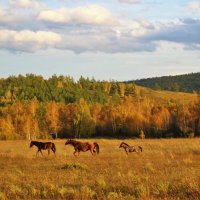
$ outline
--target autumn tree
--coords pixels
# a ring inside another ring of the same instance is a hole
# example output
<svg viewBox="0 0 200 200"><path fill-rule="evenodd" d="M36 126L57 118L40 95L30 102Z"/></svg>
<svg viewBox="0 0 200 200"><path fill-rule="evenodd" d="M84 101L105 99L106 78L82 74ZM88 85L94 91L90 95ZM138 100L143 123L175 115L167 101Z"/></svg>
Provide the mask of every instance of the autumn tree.
<svg viewBox="0 0 200 200"><path fill-rule="evenodd" d="M17 139L17 135L15 133L14 127L12 123L11 117L9 116L5 117L7 118L0 118L0 137L1 141L3 138L4 140L7 139Z"/></svg>
<svg viewBox="0 0 200 200"><path fill-rule="evenodd" d="M36 112L38 108L38 102L35 100L33 100L29 102L26 106L26 116L24 122L24 131L26 135L26 138L30 140L33 139L34 139L39 136L39 129L38 122L36 118Z"/></svg>
<svg viewBox="0 0 200 200"><path fill-rule="evenodd" d="M56 102L52 101L48 103L47 102L46 109L46 113L45 117L46 125L48 132L49 133L58 132L60 127L59 126L59 106Z"/></svg>

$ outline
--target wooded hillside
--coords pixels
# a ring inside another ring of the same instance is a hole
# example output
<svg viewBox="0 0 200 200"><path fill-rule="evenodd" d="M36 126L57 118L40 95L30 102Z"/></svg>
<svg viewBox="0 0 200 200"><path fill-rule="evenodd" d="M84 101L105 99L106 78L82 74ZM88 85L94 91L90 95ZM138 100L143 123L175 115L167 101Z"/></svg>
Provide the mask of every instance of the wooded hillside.
<svg viewBox="0 0 200 200"><path fill-rule="evenodd" d="M178 91L187 92L200 91L200 73L192 73L190 74L181 75L173 76L168 76L151 78L143 79L132 81L129 83L134 82L138 85L151 88L153 89L160 90Z"/></svg>
<svg viewBox="0 0 200 200"><path fill-rule="evenodd" d="M53 76L47 80L40 76L31 74L26 76L10 77L4 79L0 79L0 139L48 138L51 133L57 133L59 137L122 137L181 137L196 136L200 134L200 98L198 94L181 93L157 91L137 86L132 83L119 83L112 81L99 81L82 78L75 82L71 77L59 76Z"/></svg>

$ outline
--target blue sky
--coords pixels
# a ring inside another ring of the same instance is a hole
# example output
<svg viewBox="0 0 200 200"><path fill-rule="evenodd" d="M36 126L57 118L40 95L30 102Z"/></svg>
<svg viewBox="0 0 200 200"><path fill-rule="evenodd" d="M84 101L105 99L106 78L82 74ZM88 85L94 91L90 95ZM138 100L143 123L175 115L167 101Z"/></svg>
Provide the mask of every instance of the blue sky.
<svg viewBox="0 0 200 200"><path fill-rule="evenodd" d="M7 77L11 75L26 74L32 73L41 75L47 78L53 75L68 75L77 79L81 76L93 78L100 80L133 80L141 78L170 75L175 75L200 71L200 1L178 0L167 0L169 1L154 0L74 0L0 0L0 77Z"/></svg>

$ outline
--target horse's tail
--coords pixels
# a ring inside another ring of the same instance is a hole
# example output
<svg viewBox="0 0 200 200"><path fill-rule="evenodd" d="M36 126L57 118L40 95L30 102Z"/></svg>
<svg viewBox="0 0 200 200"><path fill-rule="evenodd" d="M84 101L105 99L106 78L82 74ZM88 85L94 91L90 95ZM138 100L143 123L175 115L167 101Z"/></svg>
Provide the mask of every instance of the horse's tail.
<svg viewBox="0 0 200 200"><path fill-rule="evenodd" d="M143 150L141 146L138 146L138 147L142 153Z"/></svg>
<svg viewBox="0 0 200 200"><path fill-rule="evenodd" d="M99 147L98 143L95 142L94 145L95 150L96 149L97 154L99 154Z"/></svg>
<svg viewBox="0 0 200 200"><path fill-rule="evenodd" d="M56 151L56 147L54 143L52 143L52 149L55 154Z"/></svg>

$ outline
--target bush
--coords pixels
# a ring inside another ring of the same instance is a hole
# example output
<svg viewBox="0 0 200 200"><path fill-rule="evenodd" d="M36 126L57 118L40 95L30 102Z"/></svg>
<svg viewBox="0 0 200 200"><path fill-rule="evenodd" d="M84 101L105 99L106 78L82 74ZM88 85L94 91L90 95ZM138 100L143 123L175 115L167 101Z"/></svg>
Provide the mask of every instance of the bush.
<svg viewBox="0 0 200 200"><path fill-rule="evenodd" d="M195 134L194 132L189 132L188 134L187 132L187 137L190 138L194 138Z"/></svg>

